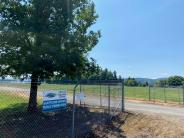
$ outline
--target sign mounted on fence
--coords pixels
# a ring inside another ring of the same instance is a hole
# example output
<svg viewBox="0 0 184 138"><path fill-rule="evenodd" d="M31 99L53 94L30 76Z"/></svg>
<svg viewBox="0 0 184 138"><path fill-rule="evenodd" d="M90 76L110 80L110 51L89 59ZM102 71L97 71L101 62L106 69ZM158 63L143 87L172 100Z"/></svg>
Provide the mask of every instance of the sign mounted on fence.
<svg viewBox="0 0 184 138"><path fill-rule="evenodd" d="M65 109L67 105L67 92L65 91L47 91L43 93L43 107L42 111L45 112L52 112L57 111L63 109Z"/></svg>
<svg viewBox="0 0 184 138"><path fill-rule="evenodd" d="M86 97L83 92L79 92L81 93L76 93L75 97L77 101L85 102L85 97Z"/></svg>

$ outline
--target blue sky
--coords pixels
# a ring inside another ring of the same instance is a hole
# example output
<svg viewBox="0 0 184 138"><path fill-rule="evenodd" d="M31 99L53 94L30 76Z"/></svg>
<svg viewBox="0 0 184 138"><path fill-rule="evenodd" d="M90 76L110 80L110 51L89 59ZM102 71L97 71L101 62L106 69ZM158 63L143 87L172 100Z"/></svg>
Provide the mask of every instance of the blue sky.
<svg viewBox="0 0 184 138"><path fill-rule="evenodd" d="M94 0L96 4L97 13L99 14L99 18L94 28L102 31L102 37L99 43L93 50L90 55L96 59L98 64L104 68L106 67L112 70L116 70L118 73L124 77L132 76L133 77L143 77L154 78L167 77L173 75L184 75L184 19L183 15L184 11L184 0Z"/></svg>

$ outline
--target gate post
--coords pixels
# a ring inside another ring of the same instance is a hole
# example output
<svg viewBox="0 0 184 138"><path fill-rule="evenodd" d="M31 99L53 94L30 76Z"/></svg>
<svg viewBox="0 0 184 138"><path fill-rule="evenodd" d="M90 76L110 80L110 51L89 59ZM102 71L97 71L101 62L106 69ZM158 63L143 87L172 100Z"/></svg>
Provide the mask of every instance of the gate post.
<svg viewBox="0 0 184 138"><path fill-rule="evenodd" d="M75 100L76 92L76 88L77 88L79 84L77 83L74 88L73 93L73 103L72 116L72 138L75 138L75 115L76 109Z"/></svg>
<svg viewBox="0 0 184 138"><path fill-rule="evenodd" d="M125 110L125 101L124 88L124 78L122 81L122 90L121 103L121 112L124 112Z"/></svg>
<svg viewBox="0 0 184 138"><path fill-rule="evenodd" d="M110 98L111 94L110 89L110 85L108 83L108 112L110 115L110 101L111 99Z"/></svg>

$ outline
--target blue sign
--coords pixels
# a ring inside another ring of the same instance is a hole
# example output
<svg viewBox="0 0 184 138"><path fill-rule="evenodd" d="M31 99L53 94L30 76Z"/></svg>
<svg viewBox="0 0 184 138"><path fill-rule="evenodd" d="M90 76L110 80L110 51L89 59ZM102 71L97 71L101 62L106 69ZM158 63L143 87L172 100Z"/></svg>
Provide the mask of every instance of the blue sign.
<svg viewBox="0 0 184 138"><path fill-rule="evenodd" d="M43 97L43 107L42 111L45 112L52 112L57 111L63 109L65 109L67 105L67 100L66 91L46 91L48 92L44 92Z"/></svg>

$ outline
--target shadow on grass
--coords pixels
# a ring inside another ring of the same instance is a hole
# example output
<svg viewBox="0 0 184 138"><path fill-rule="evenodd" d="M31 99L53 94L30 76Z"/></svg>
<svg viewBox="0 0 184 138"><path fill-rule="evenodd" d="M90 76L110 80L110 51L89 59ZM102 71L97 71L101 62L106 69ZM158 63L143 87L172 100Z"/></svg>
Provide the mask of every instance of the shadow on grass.
<svg viewBox="0 0 184 138"><path fill-rule="evenodd" d="M72 110L71 105L68 105L68 108L55 114L44 114L41 112L36 113L32 114L25 112L27 106L26 102L21 104L16 104L12 105L9 107L4 109L0 109L0 137L11 137L9 138L16 137L50 137L60 137L64 138L71 137L72 115ZM108 116L108 114L101 112L95 111L91 111L87 108L81 107L77 107L76 118L76 133L78 137L100 137L92 131L95 127L96 129L103 124L104 124ZM119 137L126 137L122 134L121 136L120 132L123 131L119 129L120 126L111 124L104 127L104 131L106 131L110 129L114 131L115 132L119 133ZM119 122L119 124L123 124L125 120L121 121L117 119L115 120ZM107 128L110 126L112 128Z"/></svg>

